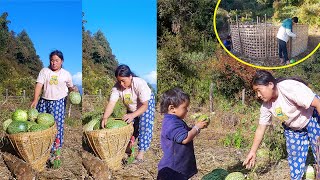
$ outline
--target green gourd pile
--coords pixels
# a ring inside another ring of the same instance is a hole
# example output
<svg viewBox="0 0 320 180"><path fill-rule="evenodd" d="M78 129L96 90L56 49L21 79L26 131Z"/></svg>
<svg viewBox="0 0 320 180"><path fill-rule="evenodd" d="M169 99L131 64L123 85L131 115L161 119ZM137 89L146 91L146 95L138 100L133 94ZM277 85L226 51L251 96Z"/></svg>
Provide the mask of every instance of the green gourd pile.
<svg viewBox="0 0 320 180"><path fill-rule="evenodd" d="M28 132L32 132L41 131L49 128L54 125L54 119L53 115L46 113L39 113L36 109L32 108L27 111L27 110L18 109L14 111L11 117L11 119L7 119L7 120L3 122L3 130L7 132L8 134L12 134Z"/></svg>

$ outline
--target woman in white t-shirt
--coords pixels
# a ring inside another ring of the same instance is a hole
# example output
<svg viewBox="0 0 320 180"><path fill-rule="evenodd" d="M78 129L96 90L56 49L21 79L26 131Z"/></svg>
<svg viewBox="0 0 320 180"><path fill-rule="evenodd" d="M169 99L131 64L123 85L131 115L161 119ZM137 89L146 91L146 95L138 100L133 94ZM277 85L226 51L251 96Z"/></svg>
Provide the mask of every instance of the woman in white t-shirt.
<svg viewBox="0 0 320 180"><path fill-rule="evenodd" d="M62 68L62 65L64 60L63 55L61 51L56 50L51 52L49 56L50 62L49 68L43 68L40 72L38 76L34 94L34 98L31 104L31 108L36 108L41 113L48 113L53 115L56 123L58 132L54 143L51 150L52 156L52 160L60 161L58 154L61 154L60 150L63 144L64 140L64 123L66 107L66 98L68 94L68 90L71 91L78 91L76 87L73 84L71 75L69 72ZM40 100L39 97L41 94L42 88L43 90ZM56 165L55 168L59 168Z"/></svg>
<svg viewBox="0 0 320 180"><path fill-rule="evenodd" d="M133 136L138 139L139 154L136 157L136 162L143 162L144 153L149 149L152 137L154 119L155 105L155 99L154 95L148 85L146 81L136 76L130 69L127 65L121 65L116 68L115 74L116 79L117 77L117 82L112 89L112 91L109 102L105 110L101 126L104 127L107 122L107 120L112 113L115 106L119 98L127 108L127 113L121 118L128 123L134 122L134 131Z"/></svg>
<svg viewBox="0 0 320 180"><path fill-rule="evenodd" d="M319 117L318 112L320 112L320 101L313 91L302 81L294 78L280 79L275 79L270 72L263 70L259 70L253 78L252 83L253 89L257 94L259 98L263 101L260 111L260 118L258 128L257 128L251 149L246 159L243 164L248 168L253 167L255 163L256 153L265 133L267 125L271 125L271 116L273 116L282 123L286 140L286 144L290 169L290 173L291 179L302 179L304 173L306 169L305 164L308 152L309 144L311 145L314 157L316 153L316 142L320 134Z"/></svg>

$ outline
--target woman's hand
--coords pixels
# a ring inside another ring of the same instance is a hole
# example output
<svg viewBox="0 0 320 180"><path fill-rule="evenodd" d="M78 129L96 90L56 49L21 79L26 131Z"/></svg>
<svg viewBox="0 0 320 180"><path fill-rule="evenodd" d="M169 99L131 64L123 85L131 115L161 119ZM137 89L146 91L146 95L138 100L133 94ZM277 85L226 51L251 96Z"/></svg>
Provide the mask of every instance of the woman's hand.
<svg viewBox="0 0 320 180"><path fill-rule="evenodd" d="M69 88L69 91L72 91L79 92L79 90L77 86L75 84L74 86Z"/></svg>
<svg viewBox="0 0 320 180"><path fill-rule="evenodd" d="M196 126L200 129L206 128L207 126L207 122L203 121L199 121L201 122L198 122L194 125Z"/></svg>
<svg viewBox="0 0 320 180"><path fill-rule="evenodd" d="M129 123L131 123L134 119L135 117L133 113L127 113L129 114L125 114L122 119L126 122Z"/></svg>
<svg viewBox="0 0 320 180"><path fill-rule="evenodd" d="M37 100L33 100L30 106L32 108L36 108L38 101Z"/></svg>
<svg viewBox="0 0 320 180"><path fill-rule="evenodd" d="M43 84L42 84L38 82L37 84L36 82L35 88L34 97L32 102L30 106L32 108L36 108L37 104L39 100L39 96L40 96L42 90Z"/></svg>
<svg viewBox="0 0 320 180"><path fill-rule="evenodd" d="M101 123L101 127L104 128L106 123L107 123L108 118L109 118L112 113L116 103L116 101L110 101L107 105L107 106L104 113L102 117L103 117Z"/></svg>
<svg viewBox="0 0 320 180"><path fill-rule="evenodd" d="M106 122L107 124L107 118L103 118L102 117L101 126L104 130L105 127Z"/></svg>
<svg viewBox="0 0 320 180"><path fill-rule="evenodd" d="M253 144L249 153L246 158L247 159L243 162L243 166L246 166L247 169L249 169L255 165L256 153L259 146L262 140L267 127L267 125L259 124L257 129L255 135L253 142Z"/></svg>
<svg viewBox="0 0 320 180"><path fill-rule="evenodd" d="M250 151L246 158L247 159L243 162L243 166L246 166L247 169L249 169L253 167L254 167L255 164L256 154L257 153L253 152Z"/></svg>

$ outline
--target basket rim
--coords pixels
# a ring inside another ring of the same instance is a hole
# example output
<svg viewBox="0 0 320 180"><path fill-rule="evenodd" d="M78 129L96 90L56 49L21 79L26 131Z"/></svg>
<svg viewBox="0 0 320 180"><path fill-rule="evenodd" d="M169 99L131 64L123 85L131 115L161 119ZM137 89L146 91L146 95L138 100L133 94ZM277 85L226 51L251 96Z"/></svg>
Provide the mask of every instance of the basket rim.
<svg viewBox="0 0 320 180"><path fill-rule="evenodd" d="M120 129L127 128L128 126L132 126L132 123L130 123L125 126L119 128L109 129L106 128L93 130L89 131L82 131L85 133L92 133L105 132L110 131L108 132L114 131L118 131Z"/></svg>

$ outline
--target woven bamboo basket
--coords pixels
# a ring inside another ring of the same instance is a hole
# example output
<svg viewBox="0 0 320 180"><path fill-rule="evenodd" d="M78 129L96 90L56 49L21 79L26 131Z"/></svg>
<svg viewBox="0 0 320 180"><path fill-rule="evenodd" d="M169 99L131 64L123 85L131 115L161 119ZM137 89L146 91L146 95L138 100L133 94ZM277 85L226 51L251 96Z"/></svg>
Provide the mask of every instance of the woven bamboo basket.
<svg viewBox="0 0 320 180"><path fill-rule="evenodd" d="M9 139L12 145L21 158L25 161L30 164L33 169L40 172L44 170L47 161L50 157L50 152L51 148L56 136L57 130L56 123L55 125L46 130L35 132L31 132L12 134L8 134Z"/></svg>
<svg viewBox="0 0 320 180"><path fill-rule="evenodd" d="M125 155L125 151L133 132L133 128L132 124L127 125L127 126L115 129L103 129L90 131L86 131L84 132L88 140L90 146L94 152L98 157L104 161L105 161L109 168L113 170L117 170L121 168L121 162Z"/></svg>

